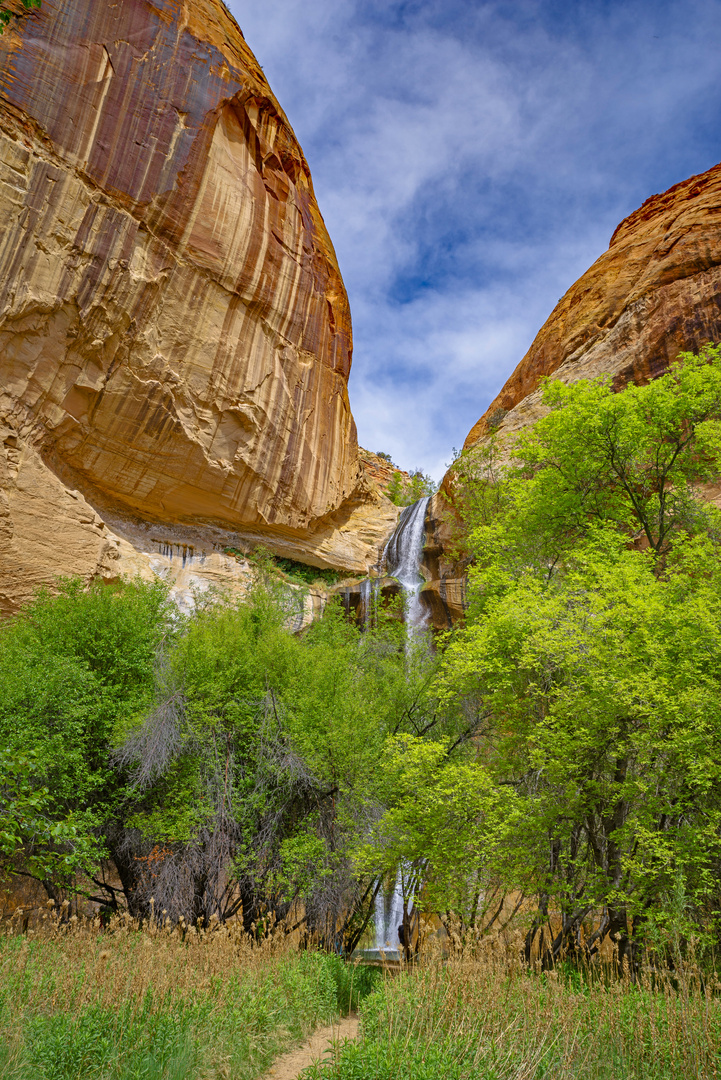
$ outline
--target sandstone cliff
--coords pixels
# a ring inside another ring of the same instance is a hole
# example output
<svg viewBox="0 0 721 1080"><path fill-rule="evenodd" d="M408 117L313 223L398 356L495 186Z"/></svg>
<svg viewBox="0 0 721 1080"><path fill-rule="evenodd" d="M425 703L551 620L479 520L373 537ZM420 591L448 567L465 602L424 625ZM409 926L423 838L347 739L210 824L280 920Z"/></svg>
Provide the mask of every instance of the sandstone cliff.
<svg viewBox="0 0 721 1080"><path fill-rule="evenodd" d="M707 341L721 342L721 164L650 198L616 228L608 249L564 295L532 343L530 349L466 439L464 450L479 444L493 430L509 436L542 415L540 382L545 375L569 381L609 374L618 389L630 381L643 382L662 374L681 351L695 351ZM426 522L427 539L428 597L436 625L458 617L464 605L463 564L451 556L450 508L445 497L450 479L447 474L439 494L431 501ZM709 490L709 497L721 502L718 491Z"/></svg>
<svg viewBox="0 0 721 1080"><path fill-rule="evenodd" d="M399 473L403 484L409 484L411 479L410 474L405 470L399 469L396 465L375 453L359 448L359 459L363 470L366 476L371 479L379 490L385 491L391 483L395 474Z"/></svg>
<svg viewBox="0 0 721 1080"><path fill-rule="evenodd" d="M117 5L85 0L48 0L0 38L0 608L8 612L56 573L112 576L125 569L149 573L179 560L207 578L210 561L222 580L238 571L222 565L224 549L264 542L276 551L319 565L364 571L398 514L359 466L355 428L346 391L352 351L348 301L301 148L245 40L220 0L125 0Z"/></svg>
<svg viewBox="0 0 721 1080"><path fill-rule="evenodd" d="M619 388L629 381L644 382L664 372L680 351L694 351L708 341L721 341L721 164L705 173L691 178L648 200L617 227L607 250L560 300L519 364L465 441L465 449L474 446L492 427L509 434L540 416L540 380L549 375L568 381L610 374Z"/></svg>

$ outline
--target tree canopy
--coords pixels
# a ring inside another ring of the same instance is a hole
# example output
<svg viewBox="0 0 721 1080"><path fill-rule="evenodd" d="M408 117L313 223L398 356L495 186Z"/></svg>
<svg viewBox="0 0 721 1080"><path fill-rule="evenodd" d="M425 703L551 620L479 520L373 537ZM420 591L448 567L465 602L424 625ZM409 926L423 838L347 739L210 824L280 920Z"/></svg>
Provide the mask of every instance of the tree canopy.
<svg viewBox="0 0 721 1080"><path fill-rule="evenodd" d="M509 445L496 437L455 462L455 501L463 522L471 600L466 623L429 645L411 640L393 610L380 609L365 629L348 620L335 600L303 634L293 634L299 588L259 556L254 587L242 603L216 598L181 617L162 582L127 581L111 586L66 582L0 628L1 858L5 868L42 879L50 896L72 887L139 915L207 920L241 915L248 930L288 917L330 948L354 948L373 916L374 896L391 881L401 881L405 918L424 907L465 935L498 930L514 913L526 920L526 955L550 963L571 952L592 957L609 938L633 967L640 949L689 938L718 942L721 899L721 557L719 512L706 496L721 471L721 349L709 346L700 356L684 355L663 378L614 393L609 380L545 385L546 415Z"/></svg>
<svg viewBox="0 0 721 1080"><path fill-rule="evenodd" d="M698 357L685 354L663 378L613 393L609 380L546 384L544 400L550 411L509 448L492 445L460 467L461 501L469 524L473 602L468 623L448 648L444 678L448 694L472 694L484 701L488 727L477 741L480 767L514 795L485 850L496 877L538 901L537 930L553 909L562 913L548 946L554 954L570 947L593 947L608 933L625 948L660 925L713 930L719 891L721 808L721 716L719 709L721 586L718 509L703 499L701 485L718 477L721 454L721 354L711 346ZM583 923L597 912L594 933L582 934Z"/></svg>

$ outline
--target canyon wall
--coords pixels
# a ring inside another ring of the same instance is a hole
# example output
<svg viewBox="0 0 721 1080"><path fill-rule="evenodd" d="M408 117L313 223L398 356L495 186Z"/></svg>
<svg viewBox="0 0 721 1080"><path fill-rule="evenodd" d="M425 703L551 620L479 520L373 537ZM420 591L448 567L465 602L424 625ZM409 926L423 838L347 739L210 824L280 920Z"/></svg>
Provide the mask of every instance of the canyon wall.
<svg viewBox="0 0 721 1080"><path fill-rule="evenodd" d="M721 342L721 164L648 199L616 228L607 250L561 298L516 369L465 440L465 450L477 444L492 428L506 435L534 421L542 412L539 386L543 377L552 375L567 382L604 374L612 376L617 389L629 382L645 382L663 373L681 351L694 351L707 342Z"/></svg>
<svg viewBox="0 0 721 1080"><path fill-rule="evenodd" d="M119 5L83 0L43 0L42 10L25 16L0 38L0 611L9 612L57 573L114 576L121 572L197 571L196 580L243 582L244 569L225 553L247 551L256 543L312 564L364 572L398 515L361 467L347 389L352 347L349 304L301 147L241 32L220 0L124 0Z"/></svg>
<svg viewBox="0 0 721 1080"><path fill-rule="evenodd" d="M561 298L516 369L465 440L465 451L481 444L491 431L507 437L543 415L541 380L548 375L568 382L608 374L619 389L630 381L642 383L663 373L681 351L697 351L705 342L721 342L721 164L691 178L648 200L617 227L607 250ZM427 593L435 624L441 626L460 617L465 601L463 559L454 558L452 512L448 499L453 483L451 470L430 505L426 521ZM719 491L709 489L709 497L719 501Z"/></svg>

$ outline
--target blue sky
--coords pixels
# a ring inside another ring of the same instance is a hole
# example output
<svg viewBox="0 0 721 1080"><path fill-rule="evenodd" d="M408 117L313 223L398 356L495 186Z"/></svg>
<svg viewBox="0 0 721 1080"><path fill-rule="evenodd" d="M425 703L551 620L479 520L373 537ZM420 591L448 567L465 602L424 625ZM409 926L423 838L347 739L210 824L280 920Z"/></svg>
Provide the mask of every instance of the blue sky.
<svg viewBox="0 0 721 1080"><path fill-rule="evenodd" d="M294 128L309 161L318 200L336 249L351 303L355 342L350 394L362 446L390 453L402 468L421 467L439 479L451 455L515 367L559 298L606 247L616 224L647 197L721 161L721 0L505 0L497 3L480 0L229 0L229 4Z"/></svg>

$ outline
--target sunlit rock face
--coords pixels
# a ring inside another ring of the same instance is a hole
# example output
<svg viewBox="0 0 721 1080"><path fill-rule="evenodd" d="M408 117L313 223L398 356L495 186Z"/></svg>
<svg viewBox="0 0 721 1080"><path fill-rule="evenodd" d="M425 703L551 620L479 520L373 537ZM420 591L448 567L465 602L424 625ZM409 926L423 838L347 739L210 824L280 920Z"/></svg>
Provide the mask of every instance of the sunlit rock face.
<svg viewBox="0 0 721 1080"><path fill-rule="evenodd" d="M510 434L542 415L540 381L550 374L567 382L607 374L618 389L630 381L643 382L662 374L681 351L696 351L707 341L721 341L721 164L705 173L691 178L648 200L616 228L608 249L559 301L521 362L466 439L465 449L477 444L493 426L502 434Z"/></svg>
<svg viewBox="0 0 721 1080"><path fill-rule="evenodd" d="M115 574L125 569L121 540L142 551L183 542L188 527L207 555L260 540L294 558L363 572L396 513L362 473L347 392L352 342L347 297L302 151L242 34L220 0L43 0L43 6L0 37L0 478L0 609L9 610L54 573ZM76 513L79 497L91 510Z"/></svg>
<svg viewBox="0 0 721 1080"><path fill-rule="evenodd" d="M663 373L681 351L696 351L707 342L721 342L721 165L652 197L618 226L607 250L560 300L520 363L466 439L464 450L482 443L493 429L507 438L543 415L541 380L549 375L567 382L608 374L617 390L630 382L643 383ZM430 568L428 590L436 624L461 618L465 602L463 562L453 559L454 516L446 498L452 485L452 474L448 474L428 511L426 562ZM708 497L721 503L719 490L708 488Z"/></svg>

